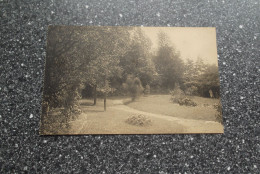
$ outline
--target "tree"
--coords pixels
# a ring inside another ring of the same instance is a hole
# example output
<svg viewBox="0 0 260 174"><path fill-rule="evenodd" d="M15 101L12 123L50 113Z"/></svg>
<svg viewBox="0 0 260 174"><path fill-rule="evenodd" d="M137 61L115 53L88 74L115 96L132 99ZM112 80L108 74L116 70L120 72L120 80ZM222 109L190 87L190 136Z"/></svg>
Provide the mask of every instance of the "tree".
<svg viewBox="0 0 260 174"><path fill-rule="evenodd" d="M115 58L124 53L124 50L127 46L127 38L129 38L128 30L132 30L130 26L128 29L117 27L98 27L54 26L49 26L48 32L46 64L44 82L44 91L43 100L52 108L58 107L63 108L69 113L78 110L78 106L79 94L83 86L87 82L91 84L96 80L99 84L95 84L103 87L100 80L94 78L97 76L92 76L92 71L87 71L92 68L94 72L104 72L105 69L109 70L109 69L111 65L104 62L112 62L107 60L113 57L113 61L118 63L118 61L114 61ZM92 61L103 62L99 66L94 63L90 66ZM110 71L106 71L109 74L105 77L110 78ZM95 66L97 67L97 70L95 71ZM103 83L106 83L103 78ZM112 68L116 69L115 67L111 67Z"/></svg>
<svg viewBox="0 0 260 174"><path fill-rule="evenodd" d="M81 36L84 35L84 28L72 27L73 26L68 27L56 26L50 26L48 29L47 52L45 69L44 84L44 95L43 97L44 101L50 105L50 107L62 107L74 109L74 102L68 102L68 100L75 100L70 97L77 95L75 94L80 88L83 81L81 67L85 66L89 62L88 58L84 56L84 48L87 42L87 38Z"/></svg>
<svg viewBox="0 0 260 174"><path fill-rule="evenodd" d="M125 89L130 95L132 99L132 101L135 101L136 99L137 98L142 94L144 89L143 88L142 84L139 78L137 77L131 76L133 75L128 75L128 76L125 83L123 85Z"/></svg>
<svg viewBox="0 0 260 174"><path fill-rule="evenodd" d="M96 29L96 37L92 41L92 49L89 51L93 53L89 55L92 61L88 65L86 69L86 79L87 83L94 87L94 104L96 104L97 90L101 91L104 95L104 110L106 110L106 99L107 93L111 91L111 84L110 82L117 78L120 78L122 70L119 66L119 57L127 51L128 47L128 43L127 43L129 35L129 31L131 30L131 27L127 28L127 29L119 27L100 27Z"/></svg>
<svg viewBox="0 0 260 174"><path fill-rule="evenodd" d="M201 57L197 57L197 59L195 63L194 64L194 72L196 76L197 77L201 75L206 71L207 65L207 63L206 65Z"/></svg>
<svg viewBox="0 0 260 174"><path fill-rule="evenodd" d="M195 64L193 60L189 59L188 58L184 66L185 67L183 78L185 93L185 94L190 95L196 95L197 93L197 89L196 85L198 77L198 76L197 72L195 68Z"/></svg>
<svg viewBox="0 0 260 174"><path fill-rule="evenodd" d="M151 55L150 51L151 47L151 42L149 38L147 38L141 28L135 28L131 33L131 39L129 43L128 51L123 55L121 56L119 65L122 67L123 71L122 82L123 82L127 79L128 75L132 75L139 78L144 85L149 85L153 79L156 73L154 65L151 59Z"/></svg>
<svg viewBox="0 0 260 174"><path fill-rule="evenodd" d="M158 39L159 47L157 52L153 60L155 64L156 69L161 78L161 87L165 88L166 89L173 89L175 85L175 83L180 83L178 84L182 85L182 81L184 69L184 64L180 57L180 55L174 48L170 42L167 38L168 38L166 34L162 32L161 31L158 35Z"/></svg>
<svg viewBox="0 0 260 174"><path fill-rule="evenodd" d="M194 62L191 60L189 58L185 64L184 81L184 83L186 94L195 95L199 95L205 97L209 97L209 91L212 90L214 94L214 96L219 96L219 81L218 68L215 64L210 65L203 62L202 58L198 57L196 61Z"/></svg>
<svg viewBox="0 0 260 174"><path fill-rule="evenodd" d="M118 59L115 57L114 57L107 55L101 55L98 58L90 62L90 63L87 69L88 73L87 80L88 78L88 82L95 86L95 90L98 90L104 94L104 110L106 110L106 99L108 92L111 92L110 79L117 76L120 76L121 72L121 68L118 65ZM94 99L94 105L96 100L97 99Z"/></svg>
<svg viewBox="0 0 260 174"><path fill-rule="evenodd" d="M220 84L219 77L218 68L216 65L212 64L213 65L206 65L204 73L199 76L197 85L199 94L202 96L209 97L209 90L212 90L214 96L217 98L219 97L220 89Z"/></svg>

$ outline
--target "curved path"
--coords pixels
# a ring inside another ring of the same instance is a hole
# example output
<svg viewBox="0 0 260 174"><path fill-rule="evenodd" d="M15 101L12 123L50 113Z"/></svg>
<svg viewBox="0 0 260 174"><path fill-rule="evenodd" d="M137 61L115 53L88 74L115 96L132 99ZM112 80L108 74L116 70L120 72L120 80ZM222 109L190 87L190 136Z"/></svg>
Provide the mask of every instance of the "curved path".
<svg viewBox="0 0 260 174"><path fill-rule="evenodd" d="M127 113L136 114L141 114L151 118L159 119L165 122L170 123L168 125L176 127L176 130L171 130L171 133L222 133L224 132L223 127L223 125L217 122L211 121L197 120L180 118L161 114L156 114L138 110L130 107L124 104L122 100L112 100L110 101L114 103L113 104L112 106L107 107L107 110L113 113L117 113L117 111L123 111ZM97 132L111 132L110 128L111 129L112 129L116 128L122 125L114 125L114 128L103 127L95 120L89 120L88 114L83 112L76 120L70 122L71 126L71 130L72 134L93 134L91 133L86 133L90 131L88 130L94 127L95 131L91 131L95 134L97 130ZM163 129L168 130L167 126L163 124L159 126ZM112 133L120 134L120 130L117 131L113 130L114 132ZM151 129L150 132L156 134L156 132ZM177 129L176 124L177 126L178 124L181 129ZM99 118L100 119L102 119L102 112ZM120 129L122 129L121 126ZM165 128L163 127L166 126ZM174 131L179 131L177 132Z"/></svg>
<svg viewBox="0 0 260 174"><path fill-rule="evenodd" d="M213 121L196 120L192 119L186 119L170 116L165 115L161 114L156 114L137 110L126 105L124 105L122 100L113 100L113 102L114 106L107 107L109 108L118 110L122 110L128 112L136 114L140 114L151 117L154 117L166 120L175 122L185 127L186 129L187 130L183 133L222 133L224 132L223 127L223 125L217 122Z"/></svg>

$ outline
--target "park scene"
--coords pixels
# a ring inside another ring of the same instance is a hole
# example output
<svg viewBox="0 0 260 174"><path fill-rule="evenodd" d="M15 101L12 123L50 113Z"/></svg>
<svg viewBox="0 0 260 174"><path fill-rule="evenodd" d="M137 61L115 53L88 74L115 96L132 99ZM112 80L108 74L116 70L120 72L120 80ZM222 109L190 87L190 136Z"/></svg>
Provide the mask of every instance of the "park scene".
<svg viewBox="0 0 260 174"><path fill-rule="evenodd" d="M92 134L182 134L205 133L223 133L222 109L220 97L220 83L218 69L216 34L215 28L155 27L120 27L98 26L49 26L47 39L46 52L45 72L43 85L42 106L42 112L40 124L40 135L69 135Z"/></svg>

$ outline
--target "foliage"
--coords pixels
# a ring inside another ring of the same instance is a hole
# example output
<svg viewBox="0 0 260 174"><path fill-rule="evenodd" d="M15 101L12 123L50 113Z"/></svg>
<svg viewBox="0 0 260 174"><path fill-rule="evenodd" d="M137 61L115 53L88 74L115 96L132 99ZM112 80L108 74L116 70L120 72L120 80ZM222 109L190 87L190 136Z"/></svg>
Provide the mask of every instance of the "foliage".
<svg viewBox="0 0 260 174"><path fill-rule="evenodd" d="M124 54L127 44L126 44L129 33L127 32L132 29L129 26L127 29L118 27L96 27L50 26L48 30L47 53L44 83L44 101L48 102L50 106L54 108L59 107L64 107L67 113L78 113L79 109L77 103L79 99L78 95L85 84L95 85L104 91L108 91L110 78L120 74L120 69L117 65L119 61L117 58L120 55Z"/></svg>
<svg viewBox="0 0 260 174"><path fill-rule="evenodd" d="M154 76L156 73L154 65L151 59L151 53L149 52L151 48L151 41L146 37L141 29L142 28L135 28L131 33L131 40L130 40L128 49L125 54L120 57L120 61L119 66L122 68L123 72L122 82L125 81L129 74L139 78L144 85L150 84L154 79Z"/></svg>
<svg viewBox="0 0 260 174"><path fill-rule="evenodd" d="M179 52L176 51L168 39L166 34L161 32L158 36L159 42L159 48L156 54L153 59L158 75L159 73L160 79L160 86L163 88L169 89L173 89L176 83L182 84L182 80L184 69L184 64L180 56Z"/></svg>
<svg viewBox="0 0 260 174"><path fill-rule="evenodd" d="M88 39L92 39L89 37L84 37L87 31L82 28L74 27L49 26L48 30L47 51L44 82L44 93L43 97L44 101L48 103L51 108L64 107L67 113L73 112L77 112L73 110L76 109L75 105L77 105L76 100L78 100L77 92L81 90L84 79L82 75L85 71L82 71L82 67L86 65L89 61L88 57L84 57L85 53L84 48L87 44Z"/></svg>
<svg viewBox="0 0 260 174"><path fill-rule="evenodd" d="M60 134L60 133L64 134L68 133L68 131L70 127L69 123L70 117L64 115L64 109L60 108L53 108L47 111L49 112L42 118L40 129L41 134Z"/></svg>
<svg viewBox="0 0 260 174"><path fill-rule="evenodd" d="M147 84L145 87L144 92L145 95L149 95L150 93L150 85Z"/></svg>
<svg viewBox="0 0 260 174"><path fill-rule="evenodd" d="M88 84L92 86L96 86L96 84L98 88L106 88L106 80L110 82L117 78L120 78L122 73L122 69L119 65L119 57L124 54L128 49L129 31L124 29L120 27L119 28L115 27L102 27L102 29L98 29L95 31L97 34L95 38L92 41L93 46L89 48L85 48L90 51L89 52L88 56L91 57L91 61L86 68L87 73L85 78L86 78ZM132 29L128 28L130 30ZM101 89L104 90L106 89Z"/></svg>
<svg viewBox="0 0 260 174"><path fill-rule="evenodd" d="M189 98L185 97L186 98L180 98L178 101L179 105L192 106L194 107L197 106L197 103L196 103Z"/></svg>
<svg viewBox="0 0 260 174"><path fill-rule="evenodd" d="M198 88L195 86L193 85L191 86L187 88L186 87L185 94L191 96L199 94L198 93Z"/></svg>
<svg viewBox="0 0 260 174"><path fill-rule="evenodd" d="M201 58L198 58L196 62L191 61L189 58L185 64L184 81L185 94L190 95L199 95L205 97L209 97L209 90L212 90L215 96L219 96L219 77L218 70L217 66L213 64L214 65L205 64Z"/></svg>
<svg viewBox="0 0 260 174"><path fill-rule="evenodd" d="M142 84L139 78L138 77L134 77L131 75L130 74L127 78L126 83L123 84L124 88L130 95L132 99L133 102L136 98L137 98L142 94L144 89L143 88Z"/></svg>
<svg viewBox="0 0 260 174"><path fill-rule="evenodd" d="M178 103L179 105L192 106L197 106L197 104L185 95L185 93L181 90L179 85L177 84L176 83L174 90L172 91L170 91L171 97L171 101L174 103Z"/></svg>
<svg viewBox="0 0 260 174"><path fill-rule="evenodd" d="M196 80L198 76L197 70L195 68L195 64L193 60L189 59L188 58L184 66L185 68L183 77L184 81L185 92L186 91L188 90L186 89L193 87L191 86L195 86Z"/></svg>
<svg viewBox="0 0 260 174"><path fill-rule="evenodd" d="M176 83L174 90L170 91L171 97L172 102L177 103L185 97L185 95L183 91L181 90L179 85L177 84Z"/></svg>
<svg viewBox="0 0 260 174"><path fill-rule="evenodd" d="M126 124L127 123L131 125L140 126L148 126L152 124L152 121L150 119L143 115L139 114L138 115L134 115L130 117L126 120Z"/></svg>
<svg viewBox="0 0 260 174"><path fill-rule="evenodd" d="M48 30L47 49L44 83L44 91L43 100L50 107L49 110L56 108L62 108L62 112L65 117L70 117L81 113L79 105L82 89L88 87L92 88L104 95L104 101L107 94L116 91L119 93L122 91L122 85L125 81L125 88L134 100L143 93L148 94L156 88L160 93L174 89L171 93L173 102L179 103L180 99L184 99L184 90L187 95L198 95L206 97L209 96L208 91L211 89L216 97L219 93L219 82L217 66L205 64L200 57L194 62L189 60L184 64L179 53L168 39L168 36L162 32L158 34L158 42L159 48L155 52L151 52L152 45L150 40L145 34L141 28L127 27L98 27L50 26ZM43 107L43 113L47 113L48 107ZM144 91L142 84L146 87ZM88 89L87 92L92 92Z"/></svg>
<svg viewBox="0 0 260 174"><path fill-rule="evenodd" d="M220 88L220 84L219 79L218 69L216 65L209 65L206 67L206 71L200 76L199 76L197 84L198 89L198 93L202 96L210 97L209 96L209 90L212 90L215 96L217 95L215 94L219 95Z"/></svg>

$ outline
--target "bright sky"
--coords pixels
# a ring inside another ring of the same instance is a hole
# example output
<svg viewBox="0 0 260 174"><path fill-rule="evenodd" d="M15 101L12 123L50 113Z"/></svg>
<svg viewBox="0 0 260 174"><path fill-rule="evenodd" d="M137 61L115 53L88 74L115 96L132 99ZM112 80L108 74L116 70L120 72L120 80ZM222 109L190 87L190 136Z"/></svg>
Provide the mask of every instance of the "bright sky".
<svg viewBox="0 0 260 174"><path fill-rule="evenodd" d="M195 61L197 57L201 57L204 61L205 63L216 64L216 66L218 61L217 58L216 31L215 28L211 27L204 28L196 27L142 27L142 29L148 38L150 38L152 42L152 49L155 50L158 48L158 33L161 31L166 33L169 37L169 39L175 47L176 50L180 52L181 56L181 58L185 60L185 59L189 58Z"/></svg>

